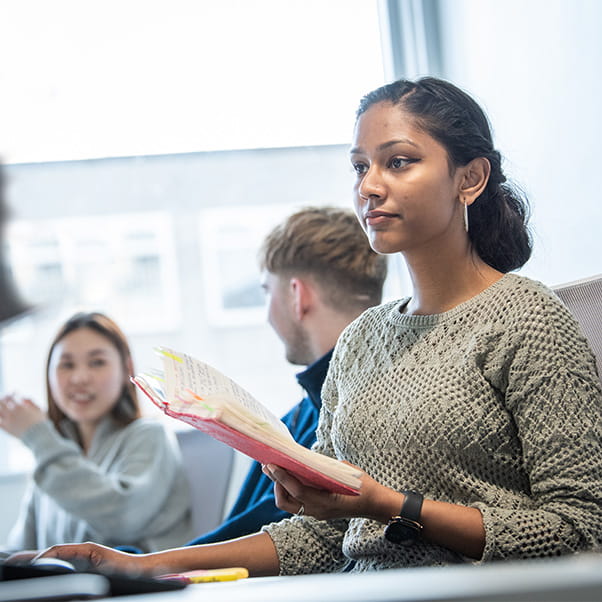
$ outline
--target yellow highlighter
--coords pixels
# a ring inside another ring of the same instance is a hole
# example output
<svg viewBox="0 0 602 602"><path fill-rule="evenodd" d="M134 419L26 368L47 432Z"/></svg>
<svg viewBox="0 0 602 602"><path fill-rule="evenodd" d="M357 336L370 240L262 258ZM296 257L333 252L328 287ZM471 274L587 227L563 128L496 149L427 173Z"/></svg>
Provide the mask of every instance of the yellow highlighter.
<svg viewBox="0 0 602 602"><path fill-rule="evenodd" d="M225 581L229 581L241 579L248 577L248 569L241 567L229 567L231 568L211 569L203 569L171 574L162 575L157 578L162 579L174 580L189 583L199 583Z"/></svg>

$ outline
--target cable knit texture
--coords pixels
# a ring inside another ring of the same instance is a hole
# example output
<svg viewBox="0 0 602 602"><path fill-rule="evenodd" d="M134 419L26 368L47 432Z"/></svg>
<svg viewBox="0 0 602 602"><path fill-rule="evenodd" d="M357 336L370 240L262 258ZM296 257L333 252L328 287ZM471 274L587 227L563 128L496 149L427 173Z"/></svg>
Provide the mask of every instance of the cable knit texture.
<svg viewBox="0 0 602 602"><path fill-rule="evenodd" d="M592 353L575 319L551 291L540 283L509 273L479 295L443 314L419 316L402 314L407 299L369 309L346 329L337 345L323 391L323 404L315 450L356 464L382 484L399 491L409 489L422 492L426 498L475 507L481 511L487 536L482 560L553 556L600 548L602 537L602 393ZM265 527L276 545L282 574L339 571L350 558L356 561L354 571L463 562L467 559L443 547L422 542L412 546L396 546L383 538L384 524L366 519L318 521L310 517L294 517Z"/></svg>

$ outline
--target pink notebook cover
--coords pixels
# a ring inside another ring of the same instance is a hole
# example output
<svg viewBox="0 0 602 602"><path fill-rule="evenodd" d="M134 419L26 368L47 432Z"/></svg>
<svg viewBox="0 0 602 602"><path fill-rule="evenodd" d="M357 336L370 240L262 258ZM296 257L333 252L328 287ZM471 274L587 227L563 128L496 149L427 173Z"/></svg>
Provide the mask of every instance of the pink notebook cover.
<svg viewBox="0 0 602 602"><path fill-rule="evenodd" d="M238 431L213 418L201 418L195 415L175 412L165 405L156 401L148 392L134 381L142 392L156 405L168 415L191 425L218 440L264 464L272 464L282 467L296 476L302 483L319 489L323 489L331 492L349 495L359 495L357 490L329 477L314 469L307 466L284 453Z"/></svg>

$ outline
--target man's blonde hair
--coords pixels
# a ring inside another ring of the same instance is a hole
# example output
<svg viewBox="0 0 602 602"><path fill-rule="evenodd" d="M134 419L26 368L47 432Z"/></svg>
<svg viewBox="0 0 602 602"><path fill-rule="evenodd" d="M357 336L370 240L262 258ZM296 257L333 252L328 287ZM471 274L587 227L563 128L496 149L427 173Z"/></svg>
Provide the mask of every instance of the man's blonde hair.
<svg viewBox="0 0 602 602"><path fill-rule="evenodd" d="M344 311L368 308L381 302L383 285L387 274L387 258L373 251L354 213L349 210L333 207L306 207L289 216L286 220L274 228L265 239L258 256L260 268L276 275L290 275L294 273L312 277L324 293L324 300L332 306Z"/></svg>

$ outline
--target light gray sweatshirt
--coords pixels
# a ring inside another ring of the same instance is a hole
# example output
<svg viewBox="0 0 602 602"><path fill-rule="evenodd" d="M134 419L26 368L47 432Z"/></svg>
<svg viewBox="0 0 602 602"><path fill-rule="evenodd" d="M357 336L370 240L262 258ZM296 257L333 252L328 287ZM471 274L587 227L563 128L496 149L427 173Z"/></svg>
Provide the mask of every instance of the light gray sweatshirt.
<svg viewBox="0 0 602 602"><path fill-rule="evenodd" d="M36 464L32 482L24 500L19 517L9 536L8 547L15 550L40 549L60 543L92 541L110 546L133 545L146 552L181 545L190 538L190 501L188 487L175 437L166 431L160 423L146 418L137 419L125 428L118 426L108 416L99 424L87 456L75 442L75 434L66 422L65 437L58 433L50 421L40 422L28 430L22 439L33 453Z"/></svg>

